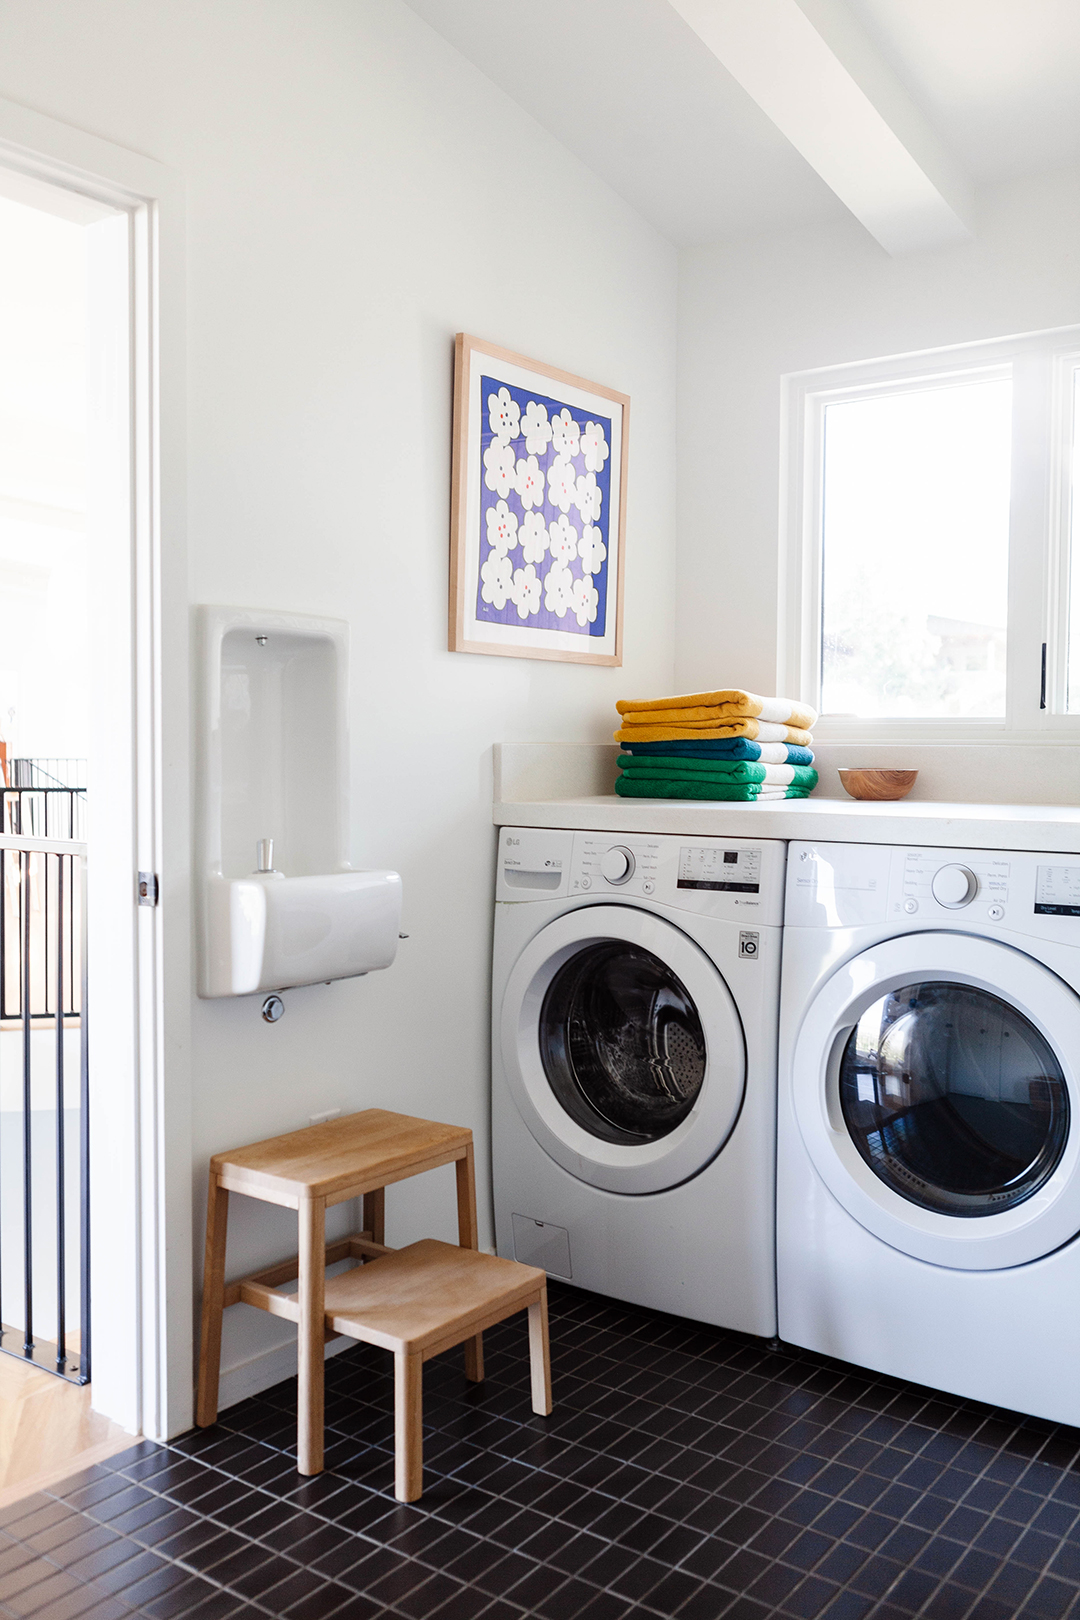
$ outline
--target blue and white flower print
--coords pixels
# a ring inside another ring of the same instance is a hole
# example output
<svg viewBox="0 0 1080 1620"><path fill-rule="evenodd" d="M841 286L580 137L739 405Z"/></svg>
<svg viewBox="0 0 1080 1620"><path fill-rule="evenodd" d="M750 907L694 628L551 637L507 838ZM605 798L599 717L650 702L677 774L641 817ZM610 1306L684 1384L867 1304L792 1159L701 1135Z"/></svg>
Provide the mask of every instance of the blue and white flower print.
<svg viewBox="0 0 1080 1620"><path fill-rule="evenodd" d="M521 430L525 438L525 449L531 455L543 455L547 450L552 438L552 428L549 419L546 404L530 399L521 421Z"/></svg>
<svg viewBox="0 0 1080 1620"><path fill-rule="evenodd" d="M594 522L600 517L601 505L601 498L595 475L592 471L577 477L575 485L574 502L583 520L587 522Z"/></svg>
<svg viewBox="0 0 1080 1620"><path fill-rule="evenodd" d="M547 527L542 513L528 511L523 520L520 531L520 540L523 558L526 563L539 564L543 559L547 551L548 543Z"/></svg>
<svg viewBox="0 0 1080 1620"><path fill-rule="evenodd" d="M568 409L564 407L552 420L552 440L557 455L571 457L578 455L580 442L580 431L578 423L574 421Z"/></svg>
<svg viewBox="0 0 1080 1620"><path fill-rule="evenodd" d="M588 421L581 435L580 444L586 471L596 473L601 472L611 449L606 441L603 424Z"/></svg>
<svg viewBox="0 0 1080 1620"><path fill-rule="evenodd" d="M578 546L578 553L584 573L591 576L598 573L606 557L606 548L601 537L599 529L591 523L586 523Z"/></svg>
<svg viewBox="0 0 1080 1620"><path fill-rule="evenodd" d="M505 556L518 545L517 533L519 524L518 516L510 510L505 500L500 500L497 504L486 511L487 543L493 555Z"/></svg>
<svg viewBox="0 0 1080 1620"><path fill-rule="evenodd" d="M505 446L519 433L520 406L512 397L506 386L488 395L489 424L492 434Z"/></svg>
<svg viewBox="0 0 1080 1620"><path fill-rule="evenodd" d="M606 634L611 478L611 420L586 418L566 402L504 382L497 376L481 376L482 429L480 446L481 502L480 561L476 608L478 620L590 637Z"/></svg>
<svg viewBox="0 0 1080 1620"><path fill-rule="evenodd" d="M511 595L517 609L519 618L524 620L539 609L541 597L541 581L533 565L531 563L514 571Z"/></svg>
<svg viewBox="0 0 1080 1620"><path fill-rule="evenodd" d="M564 514L549 525L549 551L553 562L565 567L578 555L578 532Z"/></svg>
<svg viewBox="0 0 1080 1620"><path fill-rule="evenodd" d="M548 470L547 478L550 501L564 513L568 512L576 497L576 470L573 460L568 456L558 456L551 464Z"/></svg>
<svg viewBox="0 0 1080 1620"><path fill-rule="evenodd" d="M485 484L488 489L505 498L515 480L516 474L516 460L513 448L499 440L493 440L484 453Z"/></svg>
<svg viewBox="0 0 1080 1620"><path fill-rule="evenodd" d="M513 567L509 558L492 551L481 566L480 575L481 583L480 594L483 601L491 604L497 611L504 609L513 587Z"/></svg>
<svg viewBox="0 0 1080 1620"><path fill-rule="evenodd" d="M571 608L577 620L578 625L582 627L595 620L598 604L598 594L590 579L585 577L574 579L571 592Z"/></svg>
<svg viewBox="0 0 1080 1620"><path fill-rule="evenodd" d="M544 579L545 609L561 620L565 616L571 605L574 581L569 569L563 563L556 563L549 570Z"/></svg>
<svg viewBox="0 0 1080 1620"><path fill-rule="evenodd" d="M528 511L535 507L542 506L544 499L545 475L538 463L536 454L518 460L516 466L515 489L523 507Z"/></svg>

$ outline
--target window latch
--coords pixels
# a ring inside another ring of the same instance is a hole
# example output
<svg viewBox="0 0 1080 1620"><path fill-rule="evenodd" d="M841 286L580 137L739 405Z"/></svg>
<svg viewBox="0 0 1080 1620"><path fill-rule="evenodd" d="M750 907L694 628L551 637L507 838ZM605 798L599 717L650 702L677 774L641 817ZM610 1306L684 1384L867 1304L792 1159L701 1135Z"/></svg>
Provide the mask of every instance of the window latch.
<svg viewBox="0 0 1080 1620"><path fill-rule="evenodd" d="M159 898L159 883L157 875L151 872L139 871L138 876L137 894L139 906L157 907Z"/></svg>
<svg viewBox="0 0 1080 1620"><path fill-rule="evenodd" d="M1046 686L1047 664L1047 643L1043 641L1041 649L1041 670L1040 701L1039 705L1041 711L1046 709Z"/></svg>

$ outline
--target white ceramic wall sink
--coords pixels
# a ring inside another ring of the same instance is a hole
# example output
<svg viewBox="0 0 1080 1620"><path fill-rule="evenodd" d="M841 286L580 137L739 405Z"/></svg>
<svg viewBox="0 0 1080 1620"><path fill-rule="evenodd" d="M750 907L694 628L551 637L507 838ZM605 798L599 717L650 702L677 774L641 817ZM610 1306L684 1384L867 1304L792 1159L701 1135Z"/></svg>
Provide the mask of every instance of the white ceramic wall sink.
<svg viewBox="0 0 1080 1620"><path fill-rule="evenodd" d="M200 992L203 997L235 996L354 976L390 966L397 950L402 882L392 870L353 871L346 858L347 798L347 628L343 621L231 608L199 608L200 653L203 687L200 720L200 829L202 878ZM276 871L257 872L257 845L272 838Z"/></svg>

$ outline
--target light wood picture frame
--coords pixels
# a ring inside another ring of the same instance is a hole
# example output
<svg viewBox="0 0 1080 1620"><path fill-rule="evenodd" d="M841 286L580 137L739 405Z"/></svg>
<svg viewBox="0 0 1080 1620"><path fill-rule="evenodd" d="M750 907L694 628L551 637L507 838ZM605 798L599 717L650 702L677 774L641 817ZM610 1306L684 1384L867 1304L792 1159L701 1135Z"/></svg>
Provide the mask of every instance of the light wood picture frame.
<svg viewBox="0 0 1080 1620"><path fill-rule="evenodd" d="M449 646L451 651L621 666L629 403L626 395L462 333L456 336L451 523Z"/></svg>

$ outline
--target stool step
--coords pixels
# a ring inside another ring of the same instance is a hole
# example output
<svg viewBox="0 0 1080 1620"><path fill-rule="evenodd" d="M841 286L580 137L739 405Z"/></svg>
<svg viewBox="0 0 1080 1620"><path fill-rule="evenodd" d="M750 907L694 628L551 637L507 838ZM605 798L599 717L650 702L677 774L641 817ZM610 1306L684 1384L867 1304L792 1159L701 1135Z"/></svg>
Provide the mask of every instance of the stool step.
<svg viewBox="0 0 1080 1620"><path fill-rule="evenodd" d="M299 1198L325 1198L332 1204L358 1192L377 1189L443 1163L461 1159L471 1150L471 1130L377 1109L371 1109L213 1156L210 1171L225 1189L296 1207Z"/></svg>
<svg viewBox="0 0 1080 1620"><path fill-rule="evenodd" d="M384 1255L340 1276L325 1280L326 1325L333 1331L393 1350L430 1356L457 1343L536 1301L546 1287L546 1273L536 1268L428 1238Z"/></svg>

